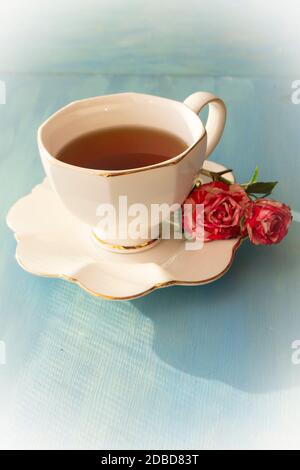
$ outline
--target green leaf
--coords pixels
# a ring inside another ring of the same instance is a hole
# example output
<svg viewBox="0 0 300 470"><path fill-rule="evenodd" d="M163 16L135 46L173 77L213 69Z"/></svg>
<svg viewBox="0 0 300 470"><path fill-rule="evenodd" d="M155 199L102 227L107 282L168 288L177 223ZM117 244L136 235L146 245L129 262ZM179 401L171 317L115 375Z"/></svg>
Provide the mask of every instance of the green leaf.
<svg viewBox="0 0 300 470"><path fill-rule="evenodd" d="M231 185L233 184L232 181L228 180L225 178L221 176L217 179L220 181L230 186Z"/></svg>
<svg viewBox="0 0 300 470"><path fill-rule="evenodd" d="M258 176L259 172L258 165L256 165L254 172L249 183L249 185L255 183L256 183Z"/></svg>
<svg viewBox="0 0 300 470"><path fill-rule="evenodd" d="M276 181L274 182L259 182L249 183L245 189L245 191L249 194L261 194L265 195L271 193L278 182Z"/></svg>
<svg viewBox="0 0 300 470"><path fill-rule="evenodd" d="M203 169L201 169L200 172L200 174L210 177L212 180L213 181L220 181L229 185L230 185L232 184L233 183L222 176L223 175L227 173L232 172L232 169L229 169L223 170L219 172L215 172Z"/></svg>

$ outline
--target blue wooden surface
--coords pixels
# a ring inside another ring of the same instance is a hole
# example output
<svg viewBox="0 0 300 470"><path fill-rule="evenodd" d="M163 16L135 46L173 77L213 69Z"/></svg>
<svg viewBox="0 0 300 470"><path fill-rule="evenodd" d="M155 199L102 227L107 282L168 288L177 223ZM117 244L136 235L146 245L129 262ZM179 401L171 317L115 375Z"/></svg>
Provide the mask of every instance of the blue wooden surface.
<svg viewBox="0 0 300 470"><path fill-rule="evenodd" d="M10 41L15 28L18 33L13 44L1 49L0 80L5 81L7 91L6 104L0 106L0 172L1 178L0 219L0 340L6 344L6 364L0 366L0 447L151 448L210 448L299 446L300 411L299 406L300 368L291 362L291 343L300 337L299 301L299 172L299 129L300 107L291 103L291 84L297 77L288 38L274 34L257 21L258 9L238 7L238 2L168 2L162 8L157 1L146 6L141 2L78 2L67 16L69 2L55 2L28 10L21 23L1 31L3 41ZM125 91L147 92L181 100L196 90L208 90L222 97L228 106L228 121L224 138L211 158L233 168L239 181L247 180L257 162L265 179L280 179L280 185L273 196L290 204L296 213L296 219L287 239L278 247L256 248L246 243L242 246L230 271L215 284L196 287L174 287L157 291L146 297L128 302L110 302L93 298L75 286L62 281L35 277L21 270L14 260L15 241L4 220L10 206L43 178L36 143L36 130L40 122L61 106L72 100L94 95ZM275 33L287 19L286 12L279 19L276 1L272 25ZM39 20L44 14L48 20L42 24ZM278 66L282 60L286 66L284 70Z"/></svg>

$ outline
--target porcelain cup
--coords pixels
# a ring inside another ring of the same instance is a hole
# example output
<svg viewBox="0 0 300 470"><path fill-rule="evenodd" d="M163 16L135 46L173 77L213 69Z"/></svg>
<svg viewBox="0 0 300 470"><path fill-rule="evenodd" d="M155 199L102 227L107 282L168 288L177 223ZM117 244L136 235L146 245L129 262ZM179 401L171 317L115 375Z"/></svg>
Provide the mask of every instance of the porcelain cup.
<svg viewBox="0 0 300 470"><path fill-rule="evenodd" d="M182 204L189 193L205 159L210 155L220 140L226 120L226 109L222 100L207 92L197 92L189 96L183 103L162 97L130 92L95 97L73 102L62 108L45 121L38 129L38 144L42 163L51 185L69 211L87 225L94 239L102 246L110 250L125 253L149 248L154 245L159 237L151 237L150 232L145 235L129 236L125 229L135 216L135 209L124 213L124 207L120 207L120 197L126 197L127 208L143 205L150 213L152 204L167 204L171 207L175 204ZM121 125L132 126L145 126L167 131L178 136L186 142L187 148L180 154L160 163L138 168L123 170L89 169L76 166L57 160L56 155L67 143L83 134L97 130ZM99 223L99 207L113 207L115 212L113 237L111 228ZM207 104L209 108L208 118L205 126L197 115Z"/></svg>

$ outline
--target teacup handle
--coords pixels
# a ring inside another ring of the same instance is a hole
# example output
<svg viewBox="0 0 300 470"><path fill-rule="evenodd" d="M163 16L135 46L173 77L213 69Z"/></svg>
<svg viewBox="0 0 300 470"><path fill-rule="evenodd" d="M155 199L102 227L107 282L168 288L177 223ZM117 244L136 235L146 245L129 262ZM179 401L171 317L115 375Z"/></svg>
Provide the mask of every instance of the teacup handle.
<svg viewBox="0 0 300 470"><path fill-rule="evenodd" d="M206 158L210 155L218 143L222 135L225 126L226 118L226 109L225 105L223 101L212 94L208 92L198 92L194 93L184 100L184 104L197 114L207 105L209 105L209 112L207 121L205 126L207 134L207 143Z"/></svg>

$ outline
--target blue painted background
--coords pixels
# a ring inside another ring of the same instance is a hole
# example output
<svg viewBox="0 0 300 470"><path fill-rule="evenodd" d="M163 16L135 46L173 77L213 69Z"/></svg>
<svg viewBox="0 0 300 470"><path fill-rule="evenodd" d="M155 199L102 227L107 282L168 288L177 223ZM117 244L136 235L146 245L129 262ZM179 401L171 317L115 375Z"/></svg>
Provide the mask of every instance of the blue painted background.
<svg viewBox="0 0 300 470"><path fill-rule="evenodd" d="M123 1L56 1L50 2L13 2L2 9L0 20L0 79L6 83L6 105L0 105L0 340L6 344L6 364L0 366L0 447L58 448L216 448L299 447L300 410L299 406L300 368L291 362L291 343L300 337L299 300L299 181L300 105L291 104L292 82L300 77L296 43L296 2L288 1L283 12L278 1L273 2L272 13L258 2L212 1L159 2ZM220 280L210 285L195 287L174 287L157 291L146 297L129 302L110 302L91 297L77 287L63 281L35 277L21 270L14 259L15 241L4 220L9 207L44 177L36 145L36 131L40 122L69 101L94 95L125 91L140 91L182 100L196 90L208 90L223 98L228 108L228 120L224 136L211 159L234 168L238 181L247 181L257 163L263 178L281 180L274 196L290 204L295 212L295 221L286 240L278 247L256 248L246 243L242 246L230 271Z"/></svg>

